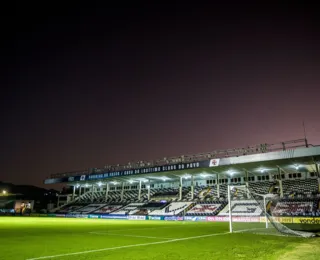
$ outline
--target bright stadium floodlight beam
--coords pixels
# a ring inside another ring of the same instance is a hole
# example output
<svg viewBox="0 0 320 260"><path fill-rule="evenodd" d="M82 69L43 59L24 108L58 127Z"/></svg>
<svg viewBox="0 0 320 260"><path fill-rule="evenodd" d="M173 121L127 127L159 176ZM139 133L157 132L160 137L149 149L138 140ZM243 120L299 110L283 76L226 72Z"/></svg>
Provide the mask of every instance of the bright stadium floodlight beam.
<svg viewBox="0 0 320 260"><path fill-rule="evenodd" d="M2 191L3 194L7 194L7 191L5 190Z"/></svg>

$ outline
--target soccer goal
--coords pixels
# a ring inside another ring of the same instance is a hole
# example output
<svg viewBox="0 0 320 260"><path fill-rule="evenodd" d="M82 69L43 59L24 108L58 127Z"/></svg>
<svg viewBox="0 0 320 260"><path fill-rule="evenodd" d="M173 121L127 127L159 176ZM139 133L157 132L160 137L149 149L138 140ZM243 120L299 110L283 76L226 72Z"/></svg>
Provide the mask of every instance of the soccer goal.
<svg viewBox="0 0 320 260"><path fill-rule="evenodd" d="M228 206L218 214L229 218L228 219L230 232L245 232L261 234L280 235L289 236L310 237L314 235L312 233L297 231L293 230L281 223L279 217L273 216L273 210L280 198L277 194L259 194L252 191L245 185L234 186L228 185Z"/></svg>

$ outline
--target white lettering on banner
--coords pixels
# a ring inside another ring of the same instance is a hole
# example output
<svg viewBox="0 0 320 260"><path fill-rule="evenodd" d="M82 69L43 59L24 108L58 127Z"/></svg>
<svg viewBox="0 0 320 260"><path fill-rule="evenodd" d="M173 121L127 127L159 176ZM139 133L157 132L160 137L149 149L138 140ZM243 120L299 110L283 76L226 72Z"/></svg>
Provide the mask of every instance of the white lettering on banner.
<svg viewBox="0 0 320 260"><path fill-rule="evenodd" d="M192 169L201 167L199 162L192 162L190 163L184 163L172 165L159 166L147 168L139 169L126 170L122 171L109 172L98 174L81 175L80 177L80 181L85 181L86 179L91 180L95 180L107 178L112 177L126 176L138 174L154 173L158 172L167 171L173 171L187 169ZM74 181L73 177L69 177L68 182ZM50 183L47 181L46 179L47 183Z"/></svg>
<svg viewBox="0 0 320 260"><path fill-rule="evenodd" d="M128 216L128 219L131 220L145 220L146 218L146 216L132 215Z"/></svg>
<svg viewBox="0 0 320 260"><path fill-rule="evenodd" d="M220 159L211 159L210 162L209 167L214 167L219 166Z"/></svg>
<svg viewBox="0 0 320 260"><path fill-rule="evenodd" d="M233 216L232 219L233 222L260 222L260 217L245 217ZM212 217L207 217L207 221L216 222L225 222L229 221L229 217L211 216Z"/></svg>

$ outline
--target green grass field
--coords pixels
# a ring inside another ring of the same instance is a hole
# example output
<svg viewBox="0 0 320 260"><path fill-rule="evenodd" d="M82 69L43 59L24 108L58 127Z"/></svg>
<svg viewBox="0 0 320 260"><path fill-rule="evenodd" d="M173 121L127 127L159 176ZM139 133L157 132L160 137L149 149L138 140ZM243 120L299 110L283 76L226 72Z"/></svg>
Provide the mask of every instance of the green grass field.
<svg viewBox="0 0 320 260"><path fill-rule="evenodd" d="M172 259L176 260L189 259L197 260L228 259L274 259L287 260L302 259L307 260L320 259L320 238L308 239L267 235L259 235L247 233L228 233L228 223L190 222L142 221L84 219L14 217L0 217L0 259L13 260L49 259L66 260L95 260L110 259L133 260L138 259L153 260Z"/></svg>

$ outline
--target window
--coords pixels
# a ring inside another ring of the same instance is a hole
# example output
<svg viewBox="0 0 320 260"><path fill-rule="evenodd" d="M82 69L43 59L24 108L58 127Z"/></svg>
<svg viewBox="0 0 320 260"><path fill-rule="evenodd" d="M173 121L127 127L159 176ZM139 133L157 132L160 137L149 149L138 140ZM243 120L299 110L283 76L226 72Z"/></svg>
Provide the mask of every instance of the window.
<svg viewBox="0 0 320 260"><path fill-rule="evenodd" d="M302 174L301 176L301 173L298 173L298 178L301 178Z"/></svg>
<svg viewBox="0 0 320 260"><path fill-rule="evenodd" d="M293 178L297 178L297 174L295 172L293 175Z"/></svg>

